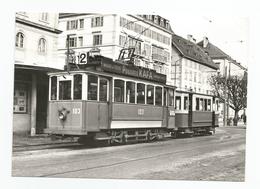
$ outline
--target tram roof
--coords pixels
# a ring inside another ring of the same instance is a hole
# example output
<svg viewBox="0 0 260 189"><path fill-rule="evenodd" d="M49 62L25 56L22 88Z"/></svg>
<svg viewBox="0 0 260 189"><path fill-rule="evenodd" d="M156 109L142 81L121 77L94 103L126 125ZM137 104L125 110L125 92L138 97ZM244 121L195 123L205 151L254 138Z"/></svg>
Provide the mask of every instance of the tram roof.
<svg viewBox="0 0 260 189"><path fill-rule="evenodd" d="M158 73L154 70L142 67L136 66L130 63L116 62L109 58L101 56L98 55L93 58L89 59L89 61L85 64L69 64L70 69L69 70L70 72L77 71L95 71L95 72L111 74L121 76L125 76L138 79L146 80L151 82L155 82L166 85L166 75L159 73ZM68 66L64 66L64 71L66 71ZM59 72L55 72L53 73L57 73Z"/></svg>
<svg viewBox="0 0 260 189"><path fill-rule="evenodd" d="M180 93L193 94L205 96L208 96L217 97L217 96L209 94L198 93L196 92L190 91L176 90L176 92Z"/></svg>

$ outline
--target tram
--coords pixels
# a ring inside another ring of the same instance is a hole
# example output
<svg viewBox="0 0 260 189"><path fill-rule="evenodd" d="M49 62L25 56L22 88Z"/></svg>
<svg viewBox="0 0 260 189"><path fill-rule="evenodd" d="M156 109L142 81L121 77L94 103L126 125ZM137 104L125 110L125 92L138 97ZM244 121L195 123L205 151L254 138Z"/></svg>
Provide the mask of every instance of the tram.
<svg viewBox="0 0 260 189"><path fill-rule="evenodd" d="M217 120L218 115L213 108L217 101L213 96L198 94L189 92L179 91L173 86L166 85L166 75L161 74L147 68L140 67L120 62L116 62L108 58L98 55L86 64L76 66L71 63L69 71L53 72L49 74L49 90L48 119L47 128L43 131L49 134L63 136L79 137L79 142L86 142L96 140L122 144L133 141L149 141L167 137L175 137L179 134L196 134L201 132L208 133L213 132L218 125Z"/></svg>
<svg viewBox="0 0 260 189"><path fill-rule="evenodd" d="M60 72L49 73L49 88L48 121L47 128L44 132L54 135L71 136L76 136L80 137L80 141L97 140L104 140L110 143L125 143L132 140L139 141L148 141L171 135L176 131L175 123L174 94L175 87L166 85L166 76L149 69L113 61L105 57L97 56L91 62L78 68L72 65L69 72L64 71Z"/></svg>

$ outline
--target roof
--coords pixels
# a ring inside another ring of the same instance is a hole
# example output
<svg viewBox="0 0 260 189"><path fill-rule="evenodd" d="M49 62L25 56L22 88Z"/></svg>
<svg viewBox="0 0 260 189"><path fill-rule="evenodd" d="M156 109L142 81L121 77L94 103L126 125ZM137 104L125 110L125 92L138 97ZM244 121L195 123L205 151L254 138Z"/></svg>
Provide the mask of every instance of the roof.
<svg viewBox="0 0 260 189"><path fill-rule="evenodd" d="M238 62L232 58L216 46L209 42L208 43L206 47L207 48L203 48L203 41L203 40L196 44L198 45L202 48L204 49L205 52L208 53L209 56L213 59L226 59L233 63L235 65L241 68L241 69L246 71L247 69Z"/></svg>
<svg viewBox="0 0 260 189"><path fill-rule="evenodd" d="M203 40L198 43L196 44L198 45L207 53L208 53L209 56L213 59L226 59L231 60L231 57L224 52L216 46L209 42L208 43L206 47L204 49L203 46Z"/></svg>
<svg viewBox="0 0 260 189"><path fill-rule="evenodd" d="M212 60L204 51L202 48L195 43L194 43L175 34L173 35L172 36L172 43L175 48L181 53L181 55L188 59L192 60L201 64L207 66L216 70L218 69L218 67Z"/></svg>
<svg viewBox="0 0 260 189"><path fill-rule="evenodd" d="M59 19L65 18L79 16L81 16L93 14L95 13L59 13Z"/></svg>

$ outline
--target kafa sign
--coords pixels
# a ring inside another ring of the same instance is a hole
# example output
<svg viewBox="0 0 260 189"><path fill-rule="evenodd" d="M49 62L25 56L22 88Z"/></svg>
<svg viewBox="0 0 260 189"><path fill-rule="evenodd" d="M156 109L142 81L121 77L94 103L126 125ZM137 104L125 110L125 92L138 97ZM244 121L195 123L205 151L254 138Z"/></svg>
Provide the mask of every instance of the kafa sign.
<svg viewBox="0 0 260 189"><path fill-rule="evenodd" d="M106 62L102 62L101 65L101 69L104 71L118 74L128 76L134 77L136 78L148 80L162 83L166 84L166 75L158 73L157 73L153 70L148 69L131 65L125 65L117 63Z"/></svg>

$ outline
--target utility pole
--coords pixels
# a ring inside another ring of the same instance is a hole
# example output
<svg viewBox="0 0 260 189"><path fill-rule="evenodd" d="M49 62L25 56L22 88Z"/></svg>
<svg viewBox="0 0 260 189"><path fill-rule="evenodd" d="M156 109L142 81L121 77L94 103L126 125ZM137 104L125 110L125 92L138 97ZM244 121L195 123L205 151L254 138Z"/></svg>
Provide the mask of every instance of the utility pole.
<svg viewBox="0 0 260 189"><path fill-rule="evenodd" d="M227 119L229 119L229 92L227 95ZM230 79L230 72L231 66L231 62L229 61L228 75L226 80L229 79ZM227 82L226 83L227 85ZM230 123L230 122L229 121L229 123ZM229 125L230 127L230 124Z"/></svg>
<svg viewBox="0 0 260 189"><path fill-rule="evenodd" d="M74 34L68 34L66 40L66 44L67 48L66 57L67 55L66 66L67 71L69 74L70 68L69 61L69 57L71 53L70 50L70 37L76 35Z"/></svg>
<svg viewBox="0 0 260 189"><path fill-rule="evenodd" d="M224 94L224 115L223 122L223 126L226 126L227 116L226 118L227 110L227 91L226 93L227 87L227 68L225 63L224 61L225 71L224 69L225 73L224 72L225 79Z"/></svg>

